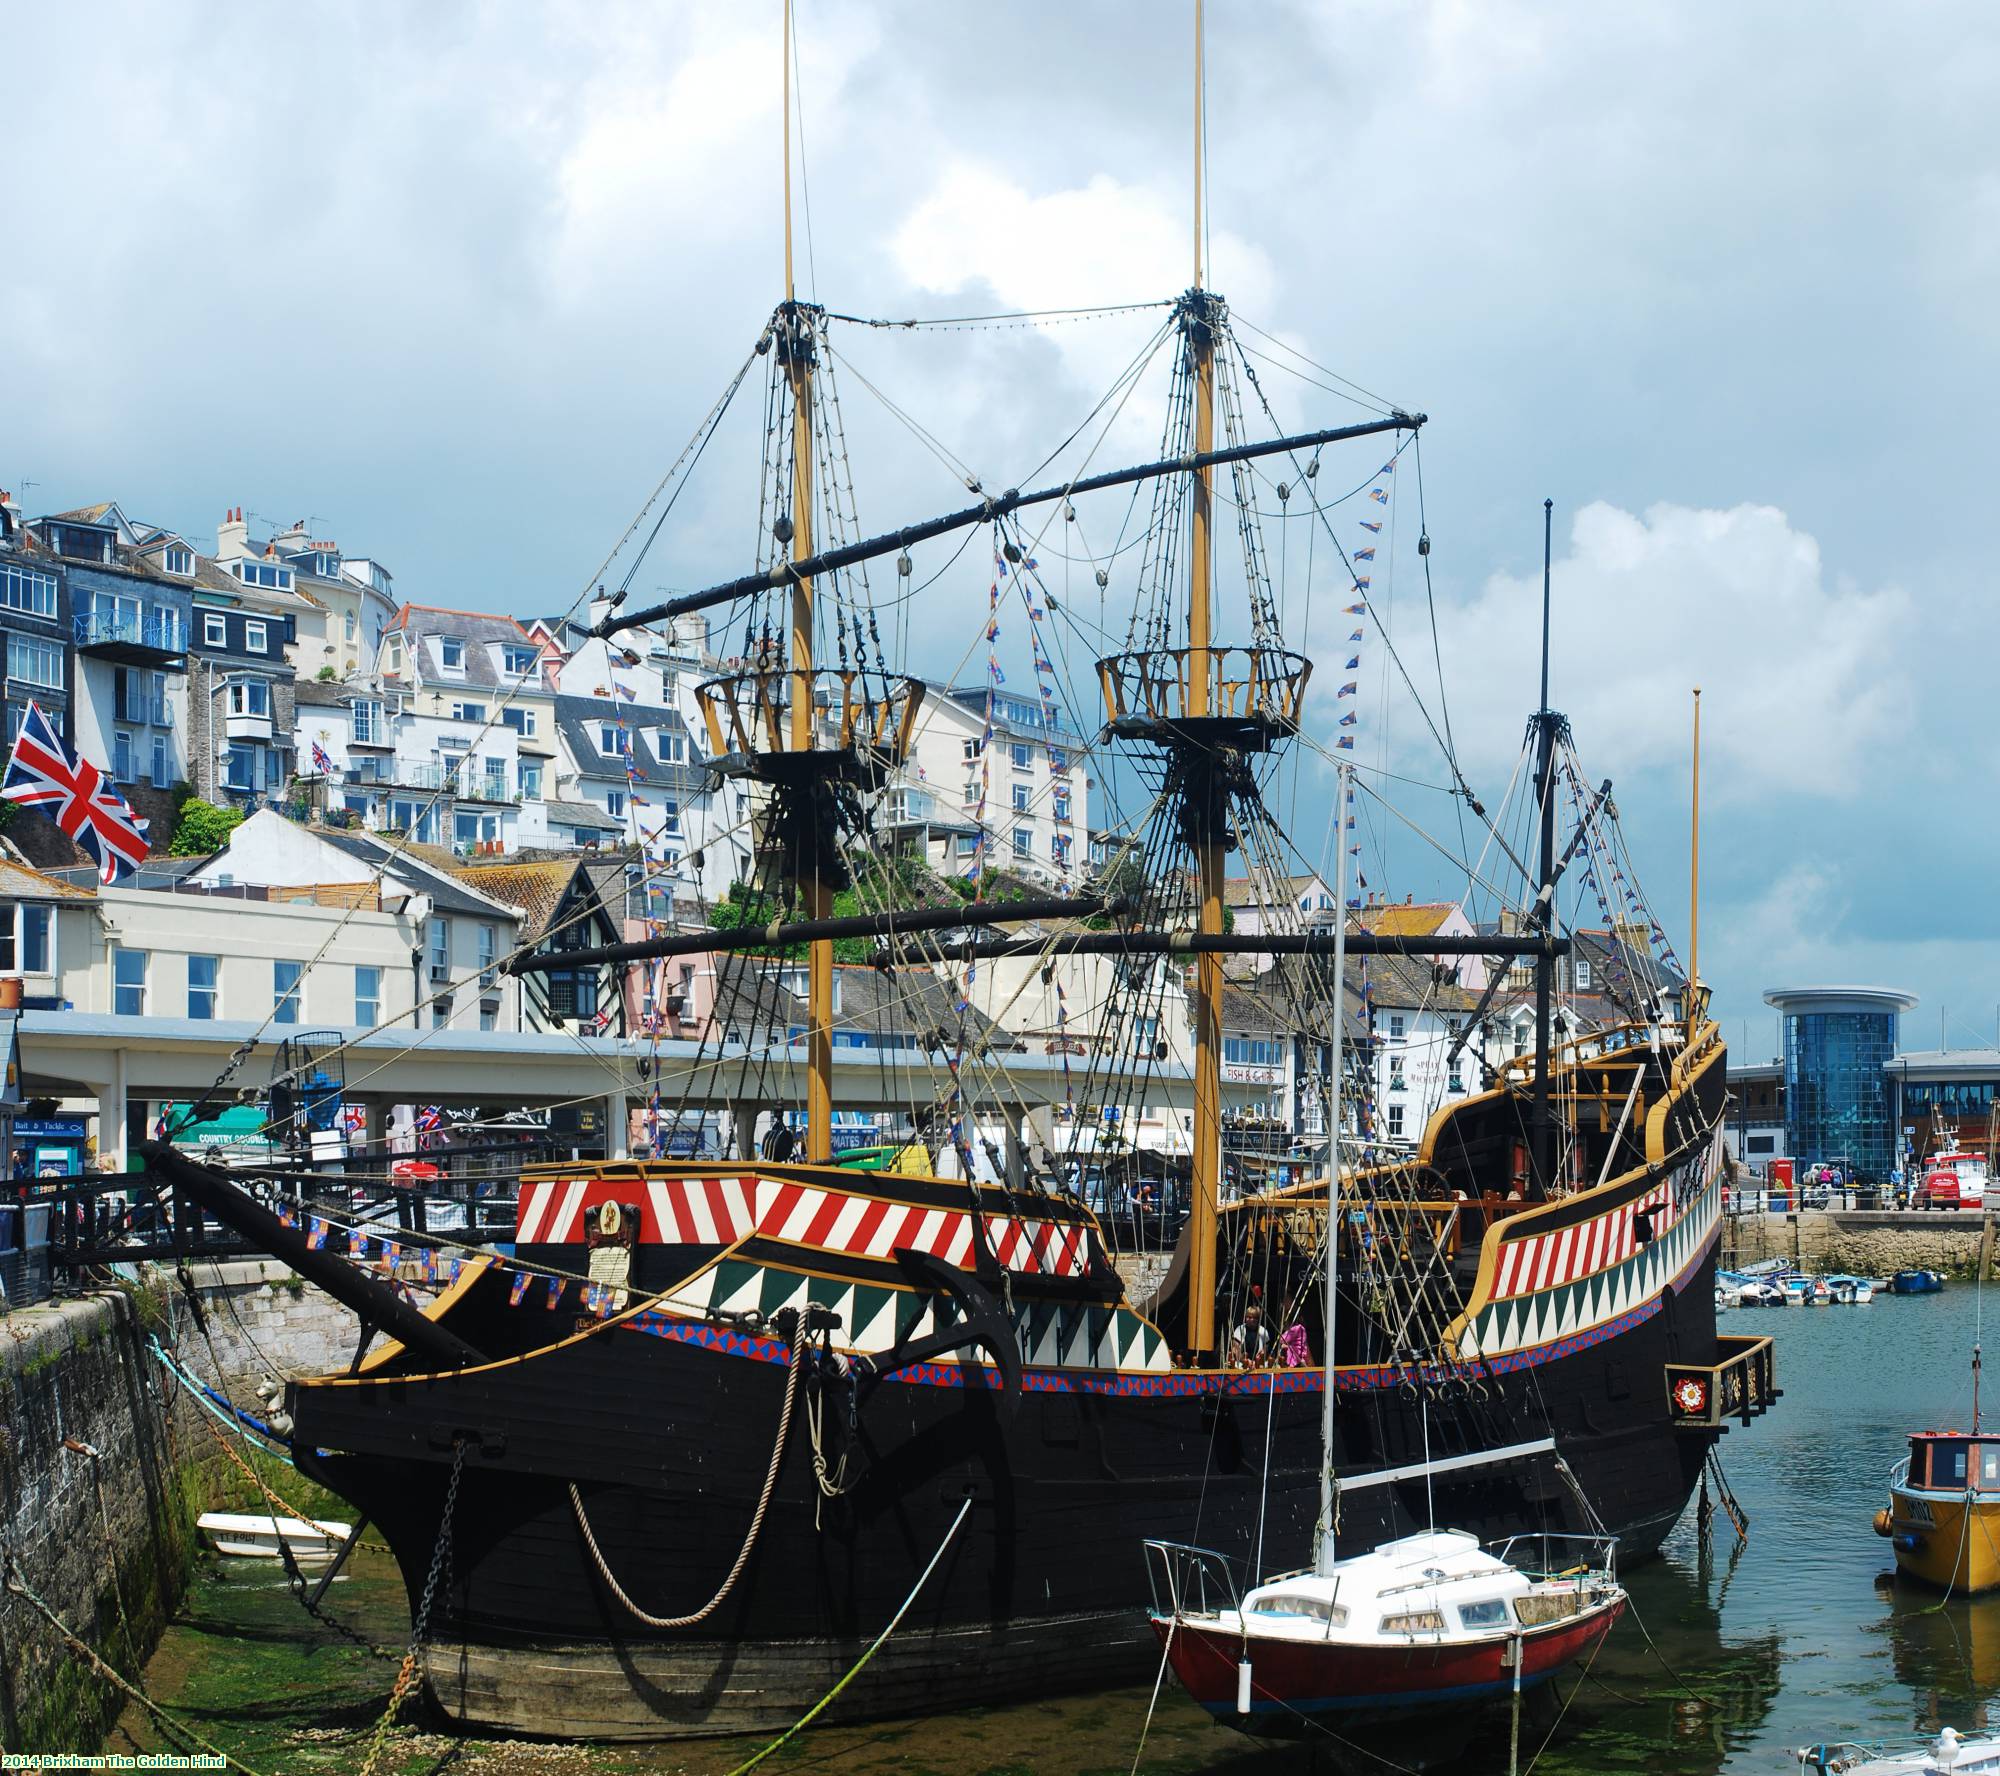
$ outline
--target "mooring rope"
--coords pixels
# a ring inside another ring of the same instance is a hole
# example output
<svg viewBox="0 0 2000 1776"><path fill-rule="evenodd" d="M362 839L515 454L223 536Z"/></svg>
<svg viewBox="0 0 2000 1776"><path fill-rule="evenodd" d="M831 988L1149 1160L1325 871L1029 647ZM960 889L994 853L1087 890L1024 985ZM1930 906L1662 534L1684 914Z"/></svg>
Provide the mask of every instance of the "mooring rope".
<svg viewBox="0 0 2000 1776"><path fill-rule="evenodd" d="M968 1515L974 1499L968 1494L935 1552L912 1588L889 1622L852 1667L818 1703L776 1739L729 1772L727 1776L744 1776L804 1729L837 1698L888 1640L917 1599Z"/></svg>
<svg viewBox="0 0 2000 1776"><path fill-rule="evenodd" d="M567 1486L573 1512L598 1573L616 1600L641 1623L656 1630L673 1630L696 1625L720 1607L740 1577L757 1540L775 1490L797 1392L802 1345L795 1343L788 1366L779 1426L760 1495L744 1541L732 1565L717 1591L699 1610L680 1616L658 1617L645 1610L624 1590L610 1569L592 1529L579 1491L574 1481Z"/></svg>

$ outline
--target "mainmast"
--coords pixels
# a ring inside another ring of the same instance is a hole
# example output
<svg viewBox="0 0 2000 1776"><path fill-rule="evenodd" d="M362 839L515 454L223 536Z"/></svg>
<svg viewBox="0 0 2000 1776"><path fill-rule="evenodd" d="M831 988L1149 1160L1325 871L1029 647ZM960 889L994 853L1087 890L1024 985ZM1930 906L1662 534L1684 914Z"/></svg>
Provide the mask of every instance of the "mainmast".
<svg viewBox="0 0 2000 1776"><path fill-rule="evenodd" d="M1336 1555L1335 1537L1336 1335L1339 1242L1341 1210L1340 1168L1345 1019L1345 956L1348 918L1346 907L1348 848L1343 839L1336 864L1336 939L1333 965L1334 1005L1330 1076L1324 1099L1328 1130L1327 1206L1324 1243L1323 1316L1324 1371L1319 1531L1316 1567L1323 1574L1328 1572ZM1336 773L1336 808L1345 809L1352 778L1352 764L1343 760Z"/></svg>
<svg viewBox="0 0 2000 1776"><path fill-rule="evenodd" d="M1196 966L1194 1115L1189 1260L1189 1345L1197 1353L1214 1350L1218 1212L1222 1143L1221 1088L1223 956L1203 952ZM1198 458L1214 448L1214 335L1207 296L1202 287L1204 0L1196 0L1194 120L1194 277L1182 318L1192 368L1194 448ZM1194 470L1190 494L1189 637L1186 712L1195 721L1207 719L1213 707L1209 666L1213 651L1211 522L1214 470L1205 464ZM1211 806L1194 825L1198 931L1212 936L1223 931L1225 807Z"/></svg>
<svg viewBox="0 0 2000 1776"><path fill-rule="evenodd" d="M785 0L783 37L785 297L776 327L776 344L792 393L790 510L790 558L793 563L789 654L790 682L788 747L797 756L812 751L815 698L813 580L795 568L813 555L813 327L796 300L793 263L791 133L792 3ZM822 938L808 945L807 1162L826 1163L832 1157L832 1036L833 944ZM822 920L831 914L833 891L824 857L815 850L799 859L805 867L797 885L805 918Z"/></svg>

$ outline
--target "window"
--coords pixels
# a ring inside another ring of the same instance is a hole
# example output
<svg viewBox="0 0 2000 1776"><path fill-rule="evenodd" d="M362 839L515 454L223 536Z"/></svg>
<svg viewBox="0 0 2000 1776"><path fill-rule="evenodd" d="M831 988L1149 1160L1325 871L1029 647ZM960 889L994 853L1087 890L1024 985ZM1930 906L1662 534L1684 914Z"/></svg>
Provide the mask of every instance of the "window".
<svg viewBox="0 0 2000 1776"><path fill-rule="evenodd" d="M1060 823L1069 823L1072 817L1069 791L1065 789L1058 789L1053 796L1053 818Z"/></svg>
<svg viewBox="0 0 2000 1776"><path fill-rule="evenodd" d="M981 842L976 834L961 834L956 838L956 854L961 857L971 857L977 854Z"/></svg>
<svg viewBox="0 0 2000 1776"><path fill-rule="evenodd" d="M962 745L962 758L967 761L976 761L980 758L982 750L982 742L979 738L963 740Z"/></svg>
<svg viewBox="0 0 2000 1776"><path fill-rule="evenodd" d="M1389 1072L1388 1090L1393 1093L1406 1091L1407 1087L1403 1060L1401 1056L1391 1057Z"/></svg>
<svg viewBox="0 0 2000 1776"><path fill-rule="evenodd" d="M0 606L25 614L53 619L57 612L57 582L53 576L33 569L8 564L0 566Z"/></svg>
<svg viewBox="0 0 2000 1776"><path fill-rule="evenodd" d="M449 1023L453 1006L453 995L447 993L434 1000L432 1008L432 1025L434 1029L446 1027Z"/></svg>
<svg viewBox="0 0 2000 1776"><path fill-rule="evenodd" d="M273 1021L282 1024L297 1024L300 1016L300 993L303 965L297 961L277 960L273 964L274 1006Z"/></svg>
<svg viewBox="0 0 2000 1776"><path fill-rule="evenodd" d="M278 590L290 590L293 582L292 571L288 568L265 562L241 561L234 565L237 576L243 584Z"/></svg>
<svg viewBox="0 0 2000 1776"><path fill-rule="evenodd" d="M167 677L165 673L156 672L149 675L148 715L152 724L161 727L170 726L167 699Z"/></svg>
<svg viewBox="0 0 2000 1776"><path fill-rule="evenodd" d="M661 728L654 732L655 750L661 761L667 763L685 763L688 755L688 745L686 735L680 731Z"/></svg>
<svg viewBox="0 0 2000 1776"><path fill-rule="evenodd" d="M193 571L193 553L186 546L170 545L163 553L163 569L169 574L184 577L190 576Z"/></svg>
<svg viewBox="0 0 2000 1776"><path fill-rule="evenodd" d="M268 630L266 624L262 621L246 619L244 626L244 645L246 651L260 653L267 652Z"/></svg>
<svg viewBox="0 0 2000 1776"><path fill-rule="evenodd" d="M281 789L286 781L288 754L283 748L273 747L264 752L264 787L268 789Z"/></svg>
<svg viewBox="0 0 2000 1776"><path fill-rule="evenodd" d="M384 706L380 701L358 700L350 706L350 729L353 741L363 744L384 744Z"/></svg>
<svg viewBox="0 0 2000 1776"><path fill-rule="evenodd" d="M63 684L63 651L59 645L11 633L7 639L7 672L10 679L21 683L48 688L61 688Z"/></svg>
<svg viewBox="0 0 2000 1776"><path fill-rule="evenodd" d="M497 1030L499 1007L499 999L490 997L481 999L479 1010L479 1030L484 1031Z"/></svg>
<svg viewBox="0 0 2000 1776"><path fill-rule="evenodd" d="M500 717L502 724L524 738L536 737L537 731L537 712L531 709L511 707L502 710Z"/></svg>
<svg viewBox="0 0 2000 1776"><path fill-rule="evenodd" d="M207 647L225 647L227 643L227 618L219 612L203 612L203 644Z"/></svg>
<svg viewBox="0 0 2000 1776"><path fill-rule="evenodd" d="M502 668L508 675L521 676L533 672L539 652L532 645L502 644Z"/></svg>
<svg viewBox="0 0 2000 1776"><path fill-rule="evenodd" d="M518 769L520 795L523 800L538 800L542 794L543 766L539 763L520 761Z"/></svg>
<svg viewBox="0 0 2000 1776"><path fill-rule="evenodd" d="M493 971L497 955L497 927L489 923L478 926L478 958L480 970L480 983L482 987L490 987L493 983Z"/></svg>
<svg viewBox="0 0 2000 1776"><path fill-rule="evenodd" d="M155 787L166 788L172 783L170 749L167 735L157 732L152 736L150 781Z"/></svg>
<svg viewBox="0 0 2000 1776"><path fill-rule="evenodd" d="M599 725L597 742L600 755L607 757L622 757L624 752L620 730L617 725L610 723L603 723Z"/></svg>
<svg viewBox="0 0 2000 1776"><path fill-rule="evenodd" d="M483 703L455 702L449 706L452 719L465 722L484 723L487 713L486 707Z"/></svg>
<svg viewBox="0 0 2000 1776"><path fill-rule="evenodd" d="M1033 836L1031 830L1026 828L1015 828L1012 834L1013 856L1022 859L1031 858L1033 854Z"/></svg>
<svg viewBox="0 0 2000 1776"><path fill-rule="evenodd" d="M606 810L609 815L623 819L627 810L628 800L626 792L618 790L611 790L606 793Z"/></svg>
<svg viewBox="0 0 2000 1776"><path fill-rule="evenodd" d="M231 716L245 716L268 717L270 713L270 684L262 679L231 680L227 687L228 711Z"/></svg>
<svg viewBox="0 0 2000 1776"><path fill-rule="evenodd" d="M364 1030L373 1028L381 1022L382 999L381 995L383 971L380 967L357 965L354 969L354 1024Z"/></svg>
<svg viewBox="0 0 2000 1776"><path fill-rule="evenodd" d="M980 804L982 786L978 779L971 779L965 784L961 804L969 811L976 810Z"/></svg>
<svg viewBox="0 0 2000 1776"><path fill-rule="evenodd" d="M1404 1134L1405 1113L1403 1104L1390 1104L1387 1108L1387 1133L1391 1139L1401 1139Z"/></svg>
<svg viewBox="0 0 2000 1776"><path fill-rule="evenodd" d="M1016 783L1012 784L1012 804L1014 811L1027 812L1030 806L1031 786L1025 783Z"/></svg>
<svg viewBox="0 0 2000 1776"><path fill-rule="evenodd" d="M135 774L133 737L130 733L119 731L114 734L113 755L113 780L120 784L132 784Z"/></svg>
<svg viewBox="0 0 2000 1776"><path fill-rule="evenodd" d="M1388 1038L1393 1041L1401 1041L1405 1035L1406 1021L1403 1013L1391 1013L1388 1018Z"/></svg>
<svg viewBox="0 0 2000 1776"><path fill-rule="evenodd" d="M1033 750L1027 743L1015 742L1010 744L1009 751L1012 768L1019 770L1028 770L1032 768Z"/></svg>
<svg viewBox="0 0 2000 1776"><path fill-rule="evenodd" d="M1586 960L1578 959L1573 962L1573 985L1576 991L1589 991L1592 984L1592 975L1591 964Z"/></svg>
<svg viewBox="0 0 2000 1776"><path fill-rule="evenodd" d="M358 626L356 613L350 608L344 615L344 640L350 643L356 640Z"/></svg>
<svg viewBox="0 0 2000 1776"><path fill-rule="evenodd" d="M18 904L0 907L0 969L10 973L17 971L24 974L44 974L52 972L49 963L49 941L51 926L51 909L46 906Z"/></svg>
<svg viewBox="0 0 2000 1776"><path fill-rule="evenodd" d="M53 973L52 958L53 909L47 906L24 905L19 909L20 955L20 971L25 974Z"/></svg>
<svg viewBox="0 0 2000 1776"><path fill-rule="evenodd" d="M1263 1038L1224 1037L1224 1061L1231 1064L1266 1067L1279 1067L1285 1065L1285 1045L1281 1039Z"/></svg>
<svg viewBox="0 0 2000 1776"><path fill-rule="evenodd" d="M449 924L443 917L435 917L430 921L429 934L429 948L430 954L429 969L431 982L442 983L449 979Z"/></svg>
<svg viewBox="0 0 2000 1776"><path fill-rule="evenodd" d="M452 637L444 637L439 640L439 651L442 668L448 672L463 673L465 666L463 639Z"/></svg>
<svg viewBox="0 0 2000 1776"><path fill-rule="evenodd" d="M147 977L148 953L142 950L128 949L121 946L113 951L113 1011L118 1016L145 1016L147 1011Z"/></svg>
<svg viewBox="0 0 2000 1776"><path fill-rule="evenodd" d="M1505 1626L1508 1620L1507 1602L1501 1598L1460 1603L1456 1610L1464 1630L1473 1631Z"/></svg>
<svg viewBox="0 0 2000 1776"><path fill-rule="evenodd" d="M188 979L187 1016L190 1020L207 1021L216 1018L219 974L219 958L211 955L190 955L187 959Z"/></svg>
<svg viewBox="0 0 2000 1776"><path fill-rule="evenodd" d="M226 788L247 792L256 789L257 758L256 748L246 743L237 742L230 745L227 756L224 781Z"/></svg>
<svg viewBox="0 0 2000 1776"><path fill-rule="evenodd" d="M1060 775L1068 769L1068 760L1066 751L1051 746L1047 751L1048 767L1053 775Z"/></svg>

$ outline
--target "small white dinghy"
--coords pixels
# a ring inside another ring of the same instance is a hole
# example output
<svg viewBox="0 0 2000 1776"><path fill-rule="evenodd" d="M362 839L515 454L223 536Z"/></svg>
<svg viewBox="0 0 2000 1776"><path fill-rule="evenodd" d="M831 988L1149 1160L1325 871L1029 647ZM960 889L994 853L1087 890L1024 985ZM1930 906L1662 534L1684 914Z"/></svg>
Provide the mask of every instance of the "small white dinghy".
<svg viewBox="0 0 2000 1776"><path fill-rule="evenodd" d="M1962 1738L1954 1728L1947 1726L1927 1745L1899 1754L1882 1746L1841 1742L1799 1748L1797 1755L1803 1776L1946 1776L2000 1776L2000 1739L1986 1734L1972 1739Z"/></svg>
<svg viewBox="0 0 2000 1776"><path fill-rule="evenodd" d="M295 1559L305 1561L330 1559L353 1533L350 1525L336 1522L319 1523L271 1515L208 1512L198 1517L198 1528L206 1534L219 1553L242 1557L280 1559L280 1542L288 1546Z"/></svg>

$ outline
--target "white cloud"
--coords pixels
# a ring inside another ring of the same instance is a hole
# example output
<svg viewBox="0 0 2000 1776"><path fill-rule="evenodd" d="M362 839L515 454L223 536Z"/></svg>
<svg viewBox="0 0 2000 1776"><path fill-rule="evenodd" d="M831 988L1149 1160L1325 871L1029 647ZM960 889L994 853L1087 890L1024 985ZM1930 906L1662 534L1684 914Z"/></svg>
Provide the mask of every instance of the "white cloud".
<svg viewBox="0 0 2000 1776"><path fill-rule="evenodd" d="M1567 550L1553 563L1552 703L1570 715L1586 764L1619 777L1655 767L1685 768L1689 750L1692 688L1703 689L1704 794L1717 806L1799 793L1850 800L1868 786L1874 762L1912 715L1912 687L1904 660L1911 600L1897 587L1863 591L1827 576L1818 543L1771 506L1743 504L1722 511L1659 503L1639 515L1596 501L1575 514ZM1537 689L1541 578L1501 573L1456 612L1443 611L1447 671L1458 665L1452 708L1462 746L1489 769L1516 746Z"/></svg>

